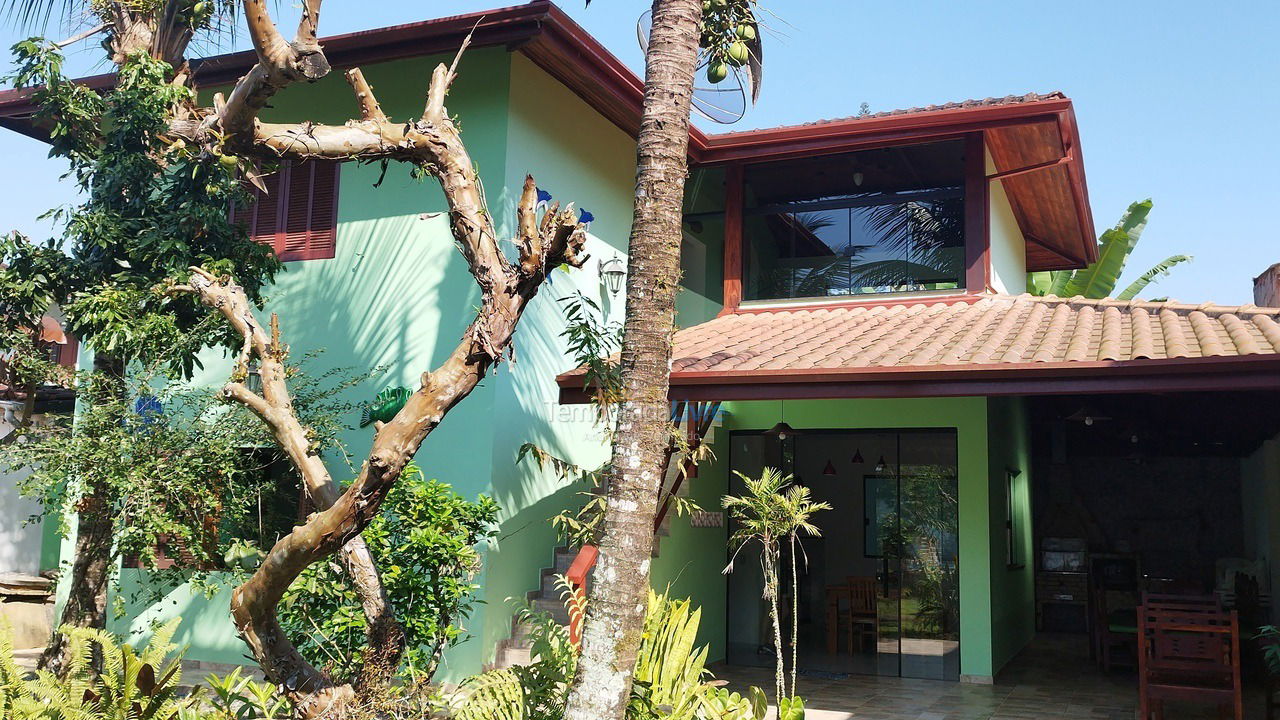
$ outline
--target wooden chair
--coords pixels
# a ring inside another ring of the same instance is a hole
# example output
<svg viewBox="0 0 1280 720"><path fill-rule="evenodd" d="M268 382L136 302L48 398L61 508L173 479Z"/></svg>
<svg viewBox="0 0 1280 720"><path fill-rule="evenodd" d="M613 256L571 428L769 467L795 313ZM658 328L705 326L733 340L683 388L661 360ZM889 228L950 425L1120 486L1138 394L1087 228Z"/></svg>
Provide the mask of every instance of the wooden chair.
<svg viewBox="0 0 1280 720"><path fill-rule="evenodd" d="M1127 603L1122 606L1114 607L1109 601L1109 591L1103 587L1095 587L1090 593L1093 612L1091 625L1094 645L1094 658L1104 673L1109 673L1116 664L1133 668L1138 646L1138 629L1136 619L1136 609ZM1112 594L1121 595L1121 593L1110 591Z"/></svg>
<svg viewBox="0 0 1280 720"><path fill-rule="evenodd" d="M1179 594L1144 592L1142 596L1142 606L1149 610L1166 610L1192 613L1197 612L1206 612L1217 613L1222 612L1223 608L1221 598L1215 595Z"/></svg>
<svg viewBox="0 0 1280 720"><path fill-rule="evenodd" d="M855 639L857 652L862 652L864 638L869 635L874 643L879 641L879 628L877 584L875 577L857 577L851 576L846 578L846 583L849 590L849 610L846 617L848 623L849 645L851 653L855 652Z"/></svg>
<svg viewBox="0 0 1280 720"><path fill-rule="evenodd" d="M1238 616L1235 611L1221 612L1168 610L1141 607L1138 614L1140 720L1163 720L1164 702L1168 700L1208 703L1234 713L1235 720L1243 720Z"/></svg>
<svg viewBox="0 0 1280 720"><path fill-rule="evenodd" d="M840 627L844 624L848 639L849 652L861 652L865 634L878 639L879 627L878 610L875 578L849 576L844 585L829 586L826 590L826 636L827 652L833 655L840 651Z"/></svg>

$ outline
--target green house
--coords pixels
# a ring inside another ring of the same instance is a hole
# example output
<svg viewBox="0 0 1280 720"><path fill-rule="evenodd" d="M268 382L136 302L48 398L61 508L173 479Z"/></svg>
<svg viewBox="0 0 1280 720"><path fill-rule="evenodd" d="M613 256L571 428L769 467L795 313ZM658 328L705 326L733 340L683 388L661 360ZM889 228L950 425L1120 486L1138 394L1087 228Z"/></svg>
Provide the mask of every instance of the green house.
<svg viewBox="0 0 1280 720"><path fill-rule="evenodd" d="M1086 632L1099 612L1092 571L1105 561L1134 593L1163 581L1234 595L1237 575L1255 578L1267 598L1280 552L1280 402L1280 309L1027 295L1028 272L1080 268L1098 259L1098 249L1073 102L1060 92L971 101L745 132L692 134L671 397L684 418L713 416L702 437L715 453L683 484L667 478L662 494L688 494L703 510L662 520L652 583L695 599L712 659L732 665L771 665L774 649L763 624L759 571L749 550L733 558L719 498L741 486L733 473L781 467L834 507L815 518L824 535L806 542L797 607L801 668L818 673L873 674L988 683L1041 631ZM419 113L430 68L448 59L474 25L475 35L450 98L503 235L511 237L516 196L527 172L546 193L591 212L588 268L555 275L527 312L515 340L515 356L451 413L418 453L417 464L464 495L491 494L503 507L499 537L483 551L482 600L465 624L471 638L448 653L445 681L522 658L511 620L522 602L557 611L552 574L564 570L574 550L560 550L548 518L575 501L577 489L515 457L529 441L586 466L608 455L562 338L562 298L581 290L620 320L623 300L601 277L608 260L626 260L642 82L554 5L538 1L516 7L324 39L334 69L360 66L391 118ZM255 235L274 245L288 266L268 295L295 355L323 348L322 366L389 367L383 386L412 385L450 351L470 319L479 293L450 237L439 189L372 164L289 167L246 221ZM229 589L210 599L181 586L160 604L130 607L114 629L143 631L154 620L181 614L188 659L210 665L245 661L227 613ZM279 94L263 117L342 123L355 106L338 72ZM197 62L198 85L210 92L235 81L253 61L243 52ZM0 126L37 135L25 95L0 93ZM228 364L213 354L198 381L220 383ZM368 447L371 431L351 429L343 439L357 456ZM124 585L147 583L145 571L125 568Z"/></svg>

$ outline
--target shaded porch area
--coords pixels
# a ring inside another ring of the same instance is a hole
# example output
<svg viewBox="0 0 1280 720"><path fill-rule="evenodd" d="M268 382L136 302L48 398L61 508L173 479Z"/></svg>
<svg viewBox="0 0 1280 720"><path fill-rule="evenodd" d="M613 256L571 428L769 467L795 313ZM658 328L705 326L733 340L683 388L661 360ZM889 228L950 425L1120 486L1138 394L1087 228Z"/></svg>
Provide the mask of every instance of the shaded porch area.
<svg viewBox="0 0 1280 720"><path fill-rule="evenodd" d="M992 685L862 675L808 674L799 677L799 693L805 700L809 720L1059 720L1133 720L1137 715L1136 676L1130 673L1103 674L1090 660L1087 647L1076 636L1042 633L1001 671ZM742 693L751 685L772 688L773 669L722 665L712 670L734 690ZM1218 717L1214 708L1170 705L1166 715L1169 720L1198 720ZM1262 690L1246 685L1245 717L1251 720L1265 718Z"/></svg>

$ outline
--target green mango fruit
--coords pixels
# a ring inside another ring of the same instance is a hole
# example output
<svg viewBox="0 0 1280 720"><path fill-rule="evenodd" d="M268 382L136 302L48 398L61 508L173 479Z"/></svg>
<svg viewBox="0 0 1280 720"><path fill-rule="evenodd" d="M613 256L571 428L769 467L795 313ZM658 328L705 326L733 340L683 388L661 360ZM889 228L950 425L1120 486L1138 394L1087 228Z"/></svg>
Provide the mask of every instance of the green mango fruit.
<svg viewBox="0 0 1280 720"><path fill-rule="evenodd" d="M736 66L741 66L747 63L750 58L750 51L747 45L740 41L736 41L729 46L727 54L729 62Z"/></svg>
<svg viewBox="0 0 1280 720"><path fill-rule="evenodd" d="M218 161L223 167L229 170L234 170L239 165L239 157L232 155L220 155Z"/></svg>
<svg viewBox="0 0 1280 720"><path fill-rule="evenodd" d="M725 63L715 62L708 66L706 75L708 80L714 84L723 81L729 75L729 68Z"/></svg>
<svg viewBox="0 0 1280 720"><path fill-rule="evenodd" d="M234 545L225 552L223 558L224 566L231 570L239 563L238 547Z"/></svg>

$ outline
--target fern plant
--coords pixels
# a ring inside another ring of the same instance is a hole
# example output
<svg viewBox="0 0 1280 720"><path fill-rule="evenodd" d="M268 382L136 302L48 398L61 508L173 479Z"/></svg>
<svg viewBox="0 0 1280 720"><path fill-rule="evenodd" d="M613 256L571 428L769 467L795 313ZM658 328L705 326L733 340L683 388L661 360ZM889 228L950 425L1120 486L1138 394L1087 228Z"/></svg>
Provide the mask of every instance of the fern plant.
<svg viewBox="0 0 1280 720"><path fill-rule="evenodd" d="M156 629L148 645L140 652L103 630L65 626L60 630L68 637L68 661L64 678L47 671L39 671L26 678L13 661L11 635L7 625L0 629L0 716L8 720L148 720L205 719L190 700L176 697L181 675L180 665L181 655L170 641L180 622L176 618ZM93 664L95 657L101 659L101 672L95 674Z"/></svg>

